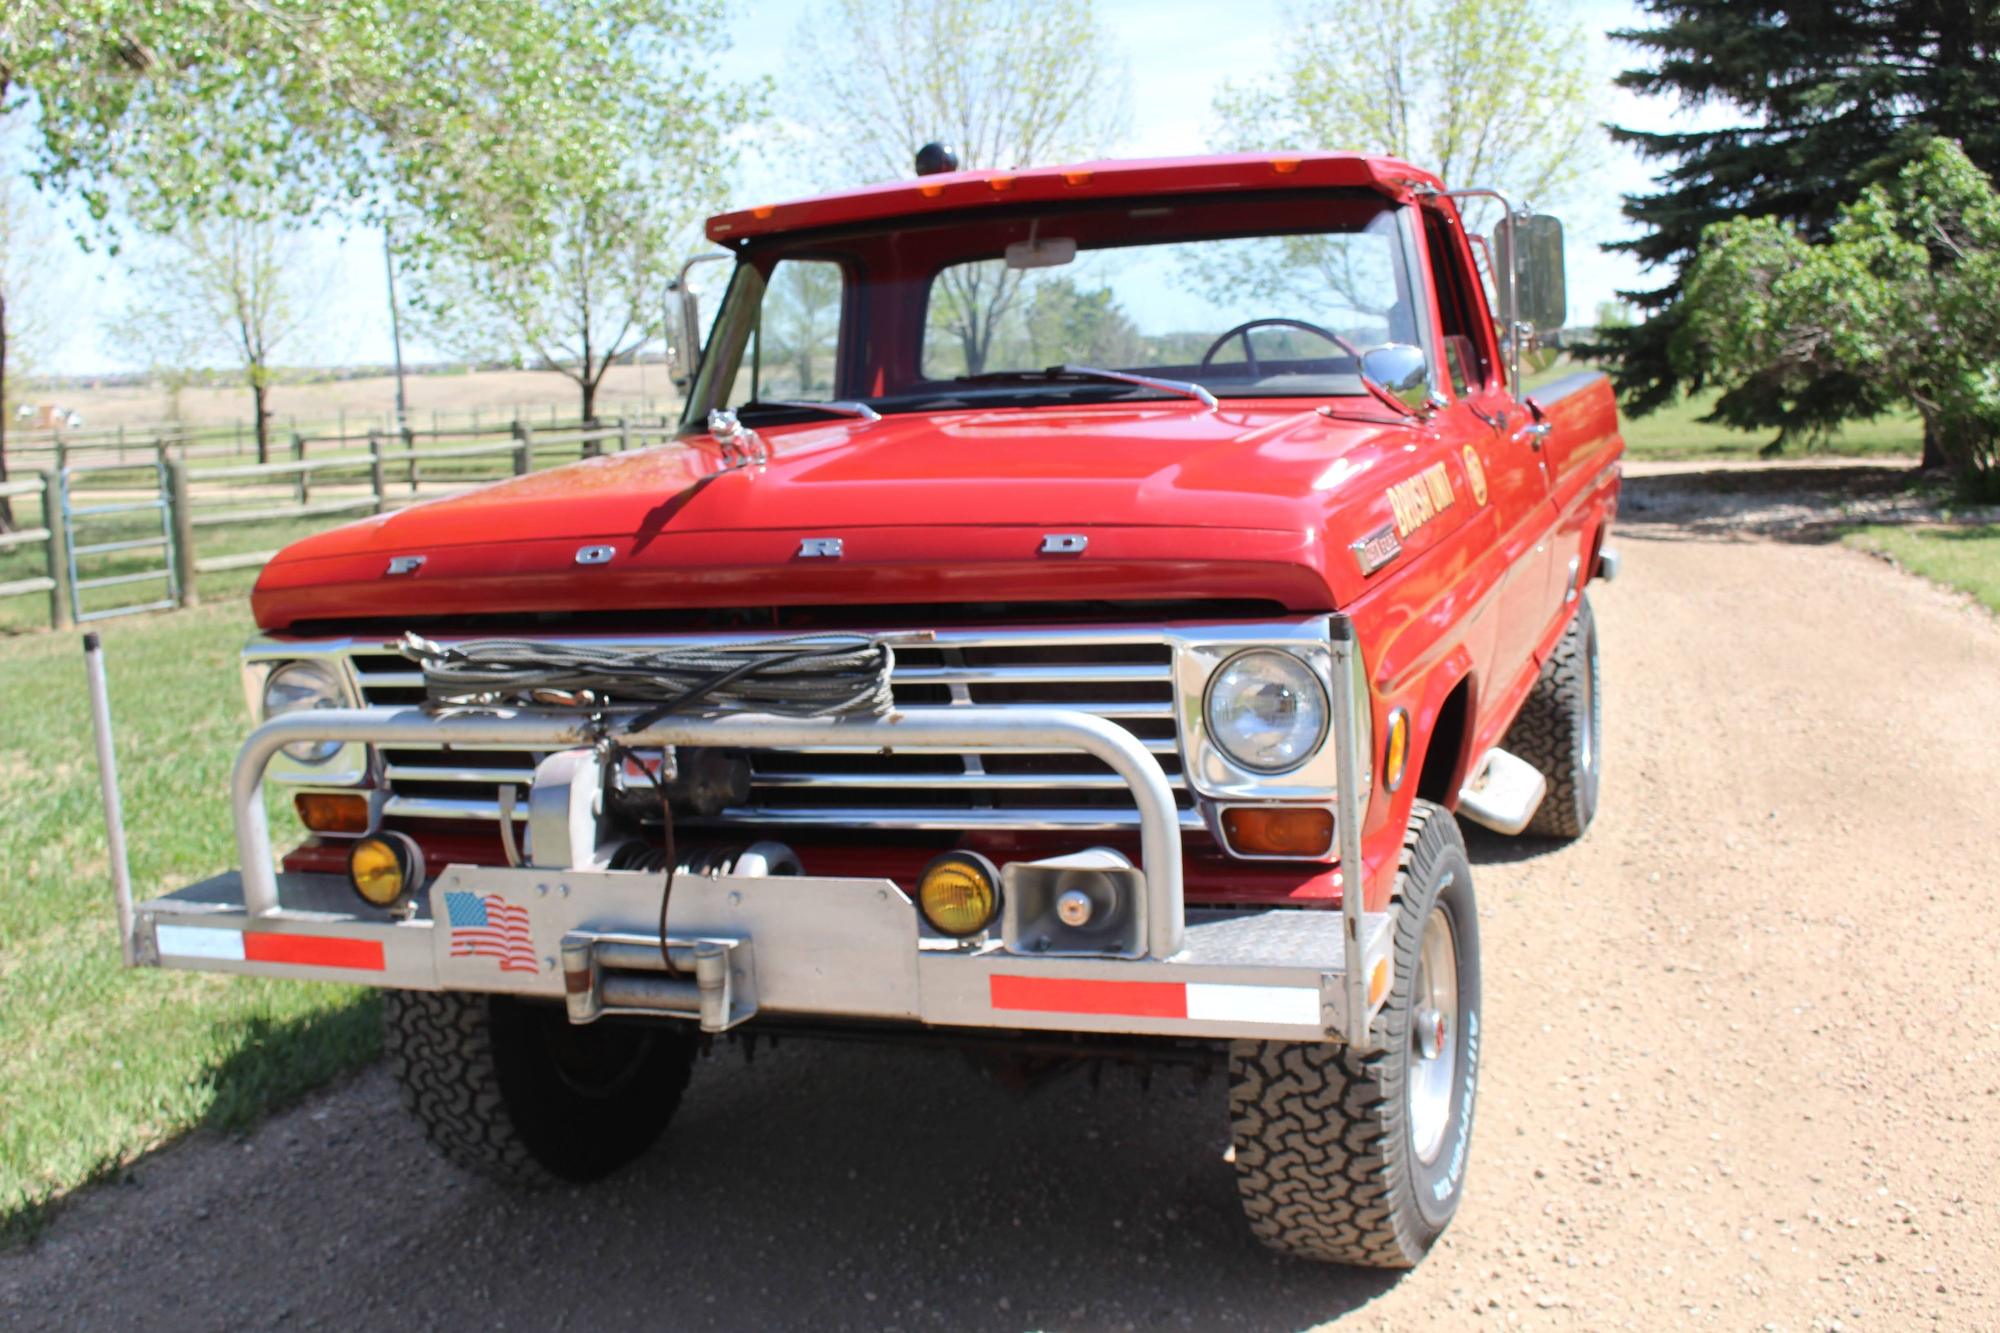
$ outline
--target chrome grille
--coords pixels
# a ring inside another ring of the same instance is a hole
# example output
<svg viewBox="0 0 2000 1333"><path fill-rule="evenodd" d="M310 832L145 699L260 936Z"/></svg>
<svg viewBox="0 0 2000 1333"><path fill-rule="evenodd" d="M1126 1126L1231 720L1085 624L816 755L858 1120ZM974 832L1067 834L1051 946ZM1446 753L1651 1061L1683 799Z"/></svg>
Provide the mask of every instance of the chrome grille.
<svg viewBox="0 0 2000 1333"><path fill-rule="evenodd" d="M930 829L1005 828L1136 829L1138 813L1122 780L1096 759L1074 753L913 751L888 754L857 748L753 751L751 801L718 819L767 826ZM1183 780L1176 726L1173 648L1158 632L1142 631L940 632L919 644L897 644L893 686L899 708L967 707L1071 707L1107 718L1130 730L1161 763L1189 828L1201 827ZM512 783L521 810L540 752L501 749L389 747L382 754L391 814L406 817L496 820L498 786ZM347 655L363 702L371 706L406 704L423 699L423 679L408 661L384 647L353 645Z"/></svg>

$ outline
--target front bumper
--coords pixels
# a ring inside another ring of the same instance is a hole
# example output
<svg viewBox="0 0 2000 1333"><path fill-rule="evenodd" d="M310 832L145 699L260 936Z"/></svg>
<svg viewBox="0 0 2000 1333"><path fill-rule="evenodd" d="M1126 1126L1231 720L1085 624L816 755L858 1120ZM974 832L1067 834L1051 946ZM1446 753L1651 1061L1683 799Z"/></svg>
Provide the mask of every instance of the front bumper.
<svg viewBox="0 0 2000 1333"><path fill-rule="evenodd" d="M576 1022L614 1013L660 1013L722 1032L761 1014L961 1027L1305 1041L1345 1040L1348 1032L1340 913L1283 909L1188 914L1182 949L1167 959L1052 958L1010 953L995 940L971 948L925 937L913 902L888 879L678 877L672 893L668 947L679 975L668 973L658 933L661 876L642 873L451 866L428 889L428 914L398 921L359 907L344 878L322 875L279 875L280 911L255 917L244 908L242 876L229 873L137 906L134 947L138 964L417 989L510 993L564 1002ZM455 921L519 922L515 944L476 949ZM1366 918L1362 955L1387 971L1389 917L1374 913ZM450 895L479 912L452 912Z"/></svg>
<svg viewBox="0 0 2000 1333"><path fill-rule="evenodd" d="M676 878L663 927L660 874L587 868L446 866L433 878L415 915L401 920L360 905L341 876L274 874L263 794L264 770L284 746L302 741L575 747L592 743L595 724L573 713L429 714L417 709L313 710L264 722L243 744L231 780L241 870L135 906L120 887L125 956L136 964L408 987L510 993L564 1000L575 1022L623 1012L679 1016L720 1032L763 1013L949 1026L1342 1042L1371 1049L1372 1019L1391 987L1392 915L1365 913L1359 875L1365 732L1353 708L1360 665L1349 622L1334 616L1330 647L1339 681L1333 729L1340 779L1336 826L1346 884L1341 911L1188 912L1183 903L1180 831L1172 793L1157 762L1128 731L1091 714L1062 709L969 707L895 712L881 719L792 719L762 716L674 717L619 738L631 746L825 747L1074 750L1098 757L1125 781L1140 812L1142 891L1136 901L1139 957L1043 956L1010 940L963 944L926 935L914 904L888 878ZM116 831L115 779L107 762L107 812ZM100 752L110 726L99 690Z"/></svg>

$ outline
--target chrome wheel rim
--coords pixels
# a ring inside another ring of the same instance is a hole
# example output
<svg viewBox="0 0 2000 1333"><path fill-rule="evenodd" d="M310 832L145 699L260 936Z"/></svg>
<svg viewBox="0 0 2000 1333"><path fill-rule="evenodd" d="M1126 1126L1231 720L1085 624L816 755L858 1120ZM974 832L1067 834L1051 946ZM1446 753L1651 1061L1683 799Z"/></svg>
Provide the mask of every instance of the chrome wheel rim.
<svg viewBox="0 0 2000 1333"><path fill-rule="evenodd" d="M1441 1150L1450 1123L1459 1025L1456 951L1449 917L1443 908L1434 908L1426 922L1413 979L1407 1096L1412 1143L1419 1162L1433 1164Z"/></svg>

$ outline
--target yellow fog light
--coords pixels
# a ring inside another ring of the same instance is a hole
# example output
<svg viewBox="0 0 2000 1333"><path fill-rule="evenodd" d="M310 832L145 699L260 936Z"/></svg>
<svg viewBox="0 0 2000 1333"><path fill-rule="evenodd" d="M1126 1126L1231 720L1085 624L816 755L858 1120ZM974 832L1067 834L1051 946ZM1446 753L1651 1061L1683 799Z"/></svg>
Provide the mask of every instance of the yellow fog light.
<svg viewBox="0 0 2000 1333"><path fill-rule="evenodd" d="M937 857L926 867L919 885L919 907L926 921L941 934L957 937L971 936L989 927L999 909L998 872L988 859L975 853L953 852Z"/></svg>
<svg viewBox="0 0 2000 1333"><path fill-rule="evenodd" d="M363 900L378 908L392 908L421 889L424 876L423 857L415 842L404 833L386 832L358 841L350 851L348 867L351 885Z"/></svg>

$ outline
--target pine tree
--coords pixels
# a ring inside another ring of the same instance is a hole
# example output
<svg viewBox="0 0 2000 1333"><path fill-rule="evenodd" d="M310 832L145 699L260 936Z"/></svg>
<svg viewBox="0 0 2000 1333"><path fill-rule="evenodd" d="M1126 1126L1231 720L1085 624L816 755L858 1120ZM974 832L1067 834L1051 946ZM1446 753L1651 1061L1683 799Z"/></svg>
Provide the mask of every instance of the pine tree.
<svg viewBox="0 0 2000 1333"><path fill-rule="evenodd" d="M1817 239L1867 186L1889 180L1936 135L1952 139L1988 174L2000 172L2000 0L1824 0L1820 3L1772 3L1767 0L1641 0L1658 26L1613 34L1645 51L1651 63L1620 75L1619 85L1647 95L1678 95L1685 105L1721 104L1741 113L1739 125L1723 130L1648 132L1612 126L1613 137L1664 166L1656 193L1628 196L1623 211L1647 230L1637 239L1615 244L1672 279L1651 290L1620 293L1649 316L1642 325L1606 331L1598 350L1616 361L1615 379L1629 410L1643 414L1702 384L1679 376L1669 358L1683 278L1706 226L1739 215L1782 218ZM1715 416L1738 428L1779 428L1781 440L1820 433L1837 422L1878 412L1884 405L1864 384L1833 373L1798 395L1781 395L1755 381L1722 396Z"/></svg>

